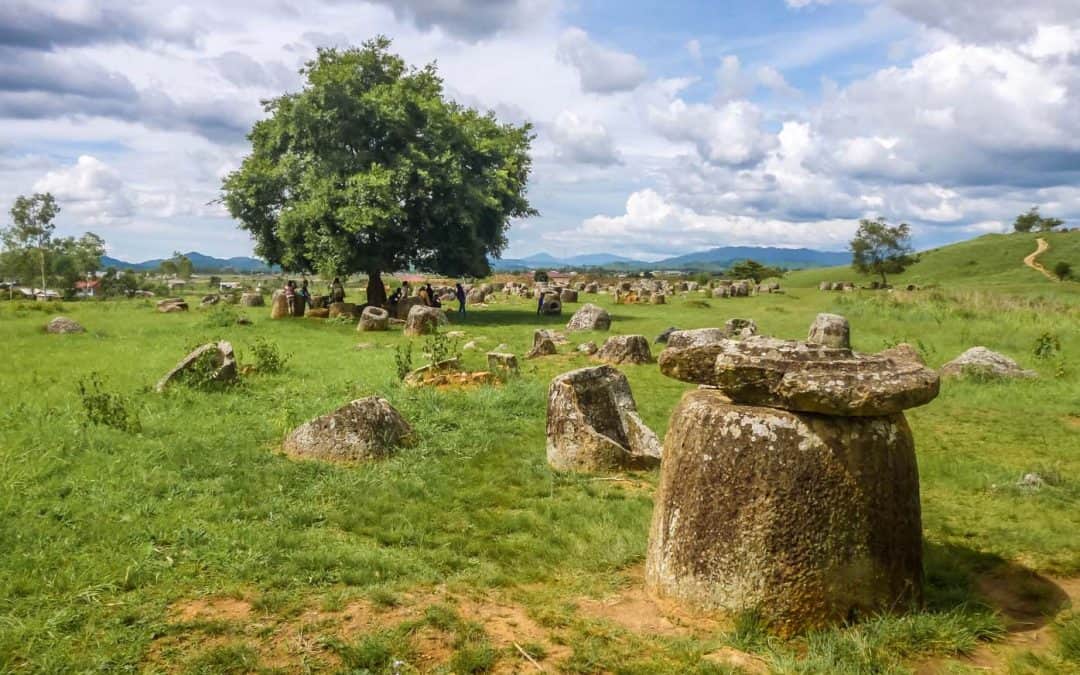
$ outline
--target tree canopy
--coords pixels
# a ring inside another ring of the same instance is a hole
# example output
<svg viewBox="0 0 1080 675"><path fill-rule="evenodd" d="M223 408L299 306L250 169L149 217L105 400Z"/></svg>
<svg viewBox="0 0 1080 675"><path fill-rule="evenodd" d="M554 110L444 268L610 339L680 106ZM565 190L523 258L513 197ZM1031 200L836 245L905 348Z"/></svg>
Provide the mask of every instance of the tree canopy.
<svg viewBox="0 0 1080 675"><path fill-rule="evenodd" d="M731 265L727 271L728 276L737 279L753 279L756 283L760 283L764 279L772 277L781 277L787 272L783 269L778 267L768 266L751 259L737 262Z"/></svg>
<svg viewBox="0 0 1080 675"><path fill-rule="evenodd" d="M866 219L860 220L860 225L850 245L853 257L853 266L859 273L880 275L883 284L887 283L886 274L894 274L902 272L915 261L910 242L910 226L904 223L891 228L884 219L879 217L875 220Z"/></svg>
<svg viewBox="0 0 1080 675"><path fill-rule="evenodd" d="M536 214L525 196L531 166L529 151L533 136L531 126L500 123L491 112L484 114L446 99L434 64L413 68L389 51L391 41L380 36L350 50L321 49L301 72L307 80L303 89L264 103L268 117L256 123L248 136L253 152L223 181L223 201L230 213L254 238L258 255L288 271L333 275L363 272L369 275L368 302L381 303L385 298L380 272L411 268L446 274L480 276L489 274L488 255L499 256L507 243L506 232L512 219Z"/></svg>
<svg viewBox="0 0 1080 675"><path fill-rule="evenodd" d="M1034 231L1047 232L1063 225L1064 221L1057 218L1040 216L1039 207L1034 206L1030 209L1016 218L1013 225L1016 232L1029 232Z"/></svg>
<svg viewBox="0 0 1080 675"><path fill-rule="evenodd" d="M89 231L80 237L54 237L55 226L53 222L61 210L51 193L38 193L28 197L18 196L10 212L12 224L0 232L3 250L0 254L0 269L4 276L20 280L24 283L40 282L43 290L52 285L59 285L65 289L71 289L76 281L84 278L99 269L101 256L105 253L105 241Z"/></svg>

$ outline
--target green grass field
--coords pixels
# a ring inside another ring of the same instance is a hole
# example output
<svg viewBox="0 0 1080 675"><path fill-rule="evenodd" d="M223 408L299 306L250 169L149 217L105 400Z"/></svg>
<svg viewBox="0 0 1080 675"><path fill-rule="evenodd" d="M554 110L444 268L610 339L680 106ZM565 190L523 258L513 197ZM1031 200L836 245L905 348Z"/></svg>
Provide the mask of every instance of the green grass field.
<svg viewBox="0 0 1080 675"><path fill-rule="evenodd" d="M1004 267L985 291L946 289L965 275L940 278L942 289L912 293L822 293L813 288L822 271L793 273L787 294L734 299L673 298L669 305L612 306L607 295L581 297L610 308L614 333L654 336L664 329L715 326L736 315L755 319L764 333L799 339L818 311L835 311L850 318L855 349L872 352L907 340L936 368L973 344L1001 351L1041 374L1034 382L946 382L937 401L909 413L920 461L928 589L927 611L911 617L884 617L783 642L769 636L749 617L693 617L656 605L641 593L641 571L657 473L624 476L622 481L552 473L544 460L545 387L553 374L590 364L573 346L604 335L575 334L559 356L524 362L521 376L502 386L450 391L404 389L396 382L394 356L401 333L358 334L352 326L304 319L270 321L266 308L245 310L253 326L218 325L213 309L161 315L147 301L69 303L61 311L88 328L82 335L47 336L41 329L57 307L0 303L0 336L9 353L0 391L0 672L531 672L537 663L549 672L739 672L738 654L748 669L814 673L981 672L984 664L1021 673L1080 670L1080 622L1068 608L1080 571L1080 308L1074 284L1056 284ZM284 433L311 417L373 392L387 397L417 428L419 442L388 461L352 466L292 461L277 450ZM207 393L179 387L162 396L151 392L154 382L194 345L212 338L228 338L250 364L256 337L271 341L290 358L284 372L247 375L237 387ZM501 298L453 325L482 347L463 354L467 367L482 369L484 351L502 343L523 355L537 326L560 327L566 320L536 318L532 302ZM650 365L625 367L644 418L660 435L686 384L665 378ZM106 390L127 397L142 428L129 432L86 423L77 383L96 371ZM1034 356L1035 341L1047 332L1058 339L1061 351L1043 360ZM925 254L922 263L950 268L966 254ZM1039 472L1047 484L1035 492L1015 486L1027 472ZM1019 644L1005 630L1039 631L1039 645ZM1017 236L1011 266L1035 247ZM426 341L414 339L417 366Z"/></svg>

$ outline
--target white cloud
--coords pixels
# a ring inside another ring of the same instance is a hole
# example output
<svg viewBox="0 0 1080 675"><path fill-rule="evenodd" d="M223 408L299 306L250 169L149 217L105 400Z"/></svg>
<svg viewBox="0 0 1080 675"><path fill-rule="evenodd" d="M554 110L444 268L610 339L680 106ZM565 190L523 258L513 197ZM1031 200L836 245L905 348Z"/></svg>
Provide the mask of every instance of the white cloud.
<svg viewBox="0 0 1080 675"><path fill-rule="evenodd" d="M665 108L651 107L648 112L648 119L653 128L669 140L689 142L693 144L702 158L713 163L736 166L753 164L760 161L774 142L773 138L762 130L763 117L760 108L747 101L734 101L718 105L687 103L681 99L674 99Z"/></svg>
<svg viewBox="0 0 1080 675"><path fill-rule="evenodd" d="M551 135L557 146L557 156L573 162L586 164L607 165L614 164L621 161L613 141L604 125L594 120L585 119L570 111L563 111L557 117L551 131Z"/></svg>
<svg viewBox="0 0 1080 675"><path fill-rule="evenodd" d="M33 187L35 192L51 192L65 210L69 210L90 224L103 224L130 217L134 212L130 192L116 171L93 156L82 155L73 166L50 171L36 182Z"/></svg>
<svg viewBox="0 0 1080 675"><path fill-rule="evenodd" d="M593 42L585 31L578 28L570 28L563 33L559 40L557 51L558 57L576 68L584 91L595 93L609 93L632 90L642 83L647 75L646 69L634 55L599 45Z"/></svg>

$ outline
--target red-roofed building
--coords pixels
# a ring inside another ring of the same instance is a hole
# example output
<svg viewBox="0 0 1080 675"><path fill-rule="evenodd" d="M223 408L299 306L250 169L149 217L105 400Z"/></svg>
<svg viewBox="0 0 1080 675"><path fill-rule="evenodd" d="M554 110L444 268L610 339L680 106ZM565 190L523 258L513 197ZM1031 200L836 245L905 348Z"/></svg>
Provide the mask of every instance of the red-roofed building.
<svg viewBox="0 0 1080 675"><path fill-rule="evenodd" d="M75 282L76 295L80 297L94 297L100 286L100 281L96 279L94 280L80 280Z"/></svg>

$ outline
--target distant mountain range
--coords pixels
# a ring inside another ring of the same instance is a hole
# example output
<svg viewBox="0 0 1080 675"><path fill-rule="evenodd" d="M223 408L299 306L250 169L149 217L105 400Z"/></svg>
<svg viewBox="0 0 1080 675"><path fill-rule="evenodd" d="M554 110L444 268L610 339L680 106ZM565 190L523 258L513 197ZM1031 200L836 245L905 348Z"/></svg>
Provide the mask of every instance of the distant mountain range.
<svg viewBox="0 0 1080 675"><path fill-rule="evenodd" d="M230 271L238 273L271 272L272 268L263 261L249 257L235 257L224 259L211 256L196 252L190 252L183 254L192 262L195 273L210 273ZM121 260L103 255L99 262L103 270L112 267L118 269L130 269L138 271L157 270L165 259L160 258L134 263Z"/></svg>
<svg viewBox="0 0 1080 675"><path fill-rule="evenodd" d="M519 271L537 269L558 269L596 267L627 271L654 270L723 270L737 262L752 259L765 265L796 269L843 265L850 262L850 254L845 252L824 251L801 248L794 249L771 247L721 247L673 257L658 261L648 262L608 253L585 254L559 258L547 253L539 253L519 259L490 259L491 267L497 271ZM195 273L235 272L240 273L270 272L275 269L260 260L250 257L218 258L193 251L184 254L192 261ZM100 267L142 271L157 270L165 259L160 258L138 262L129 262L103 255Z"/></svg>
<svg viewBox="0 0 1080 675"><path fill-rule="evenodd" d="M715 248L651 262L647 262L607 253L591 254L559 258L546 253L540 253L520 259L494 259L490 261L493 268L499 271L511 271L544 268L553 269L583 267L601 267L626 270L675 270L698 269L706 270L725 269L737 262L752 259L765 265L796 269L842 265L850 262L850 253L799 248L794 249L773 247L748 247L735 246Z"/></svg>

